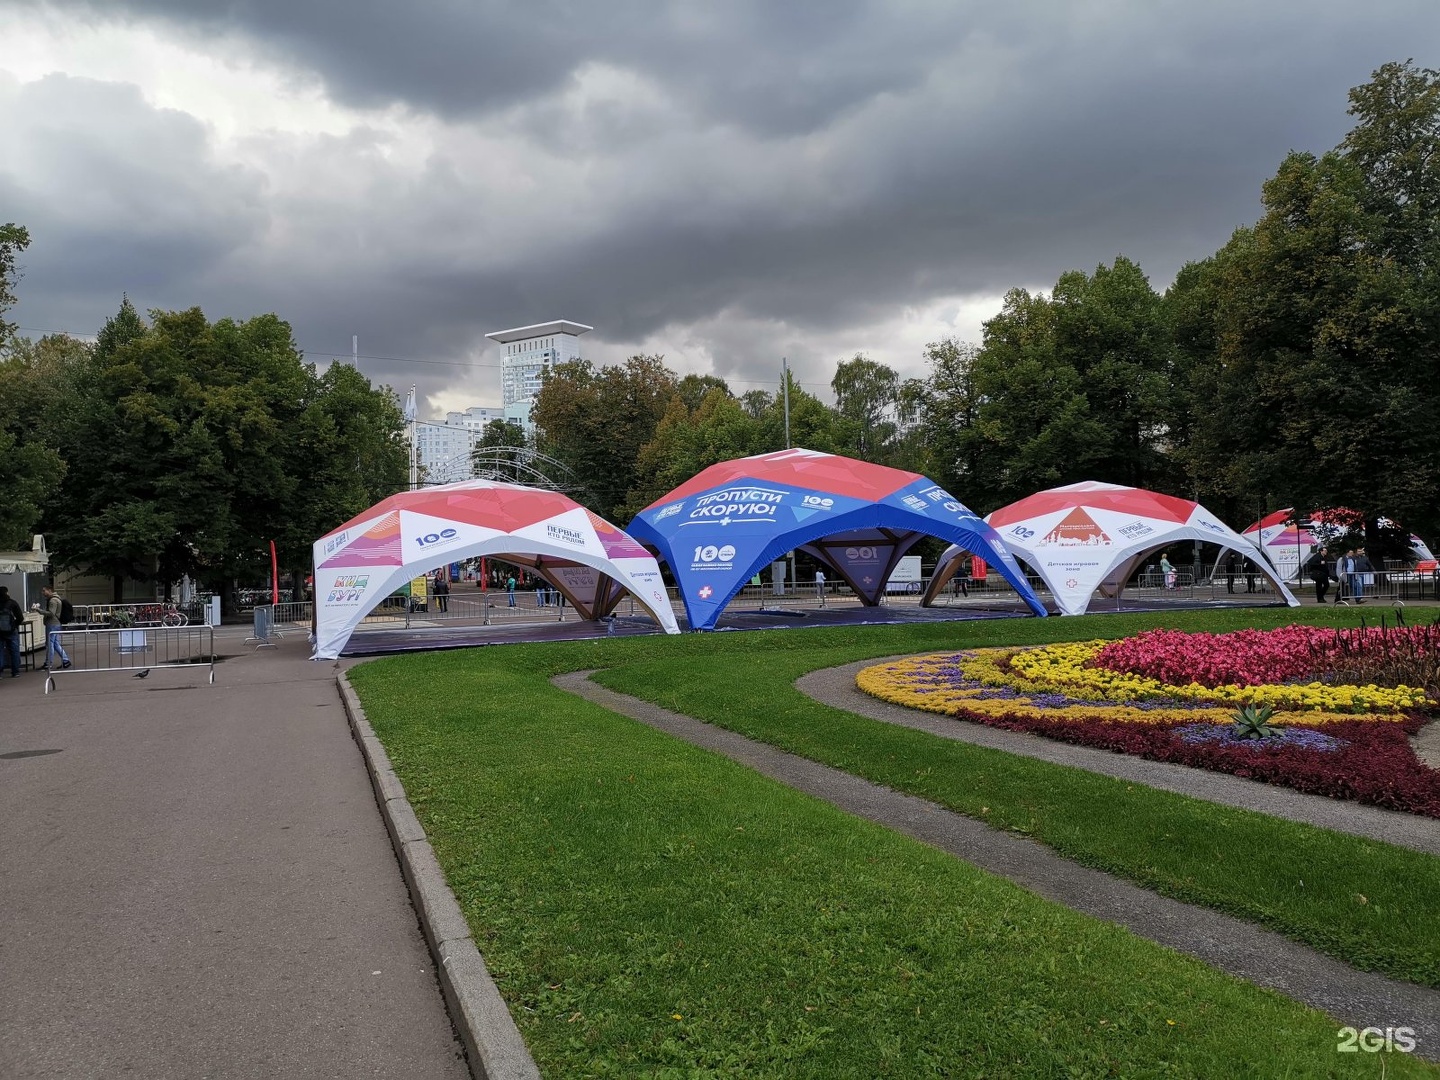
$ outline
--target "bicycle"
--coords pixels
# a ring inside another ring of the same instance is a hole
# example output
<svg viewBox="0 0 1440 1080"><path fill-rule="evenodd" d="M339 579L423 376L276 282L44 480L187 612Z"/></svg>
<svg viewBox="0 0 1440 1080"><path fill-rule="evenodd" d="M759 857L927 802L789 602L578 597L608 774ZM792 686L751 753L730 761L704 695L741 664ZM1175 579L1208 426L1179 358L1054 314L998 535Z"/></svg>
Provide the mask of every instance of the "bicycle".
<svg viewBox="0 0 1440 1080"><path fill-rule="evenodd" d="M162 625L166 627L182 627L188 625L189 621L188 616L173 602L167 602L164 606L164 611L161 618Z"/></svg>

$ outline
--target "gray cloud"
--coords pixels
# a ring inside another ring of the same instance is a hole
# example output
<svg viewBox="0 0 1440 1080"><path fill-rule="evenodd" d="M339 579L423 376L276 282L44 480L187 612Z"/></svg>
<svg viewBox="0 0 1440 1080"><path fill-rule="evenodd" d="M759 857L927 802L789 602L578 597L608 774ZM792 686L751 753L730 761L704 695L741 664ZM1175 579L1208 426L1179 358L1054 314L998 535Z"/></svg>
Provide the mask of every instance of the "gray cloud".
<svg viewBox="0 0 1440 1080"><path fill-rule="evenodd" d="M126 288L142 303L240 315L273 309L293 321L302 345L342 353L358 331L365 354L499 365L482 333L562 315L594 324L597 356L642 343L708 359L722 375L771 382L781 350L814 382L908 306L1053 282L1060 272L1128 254L1162 286L1186 259L1205 257L1259 212L1259 186L1290 148L1326 150L1347 130L1345 91L1381 63L1440 46L1440 16L1430 3L1261 5L836 3L447 5L224 3L134 0L103 15L156 24L199 44L223 31L353 106L404 105L416 128L436 133L422 148L380 128L309 137L271 133L246 142L247 169L217 165L203 125L144 103L132 87L53 79L0 94L0 135L23 154L0 162L0 205L35 234L18 314L25 325L97 325ZM366 361L379 379L432 391L465 380L477 399L493 398L494 369ZM74 115L58 126L57 102Z"/></svg>

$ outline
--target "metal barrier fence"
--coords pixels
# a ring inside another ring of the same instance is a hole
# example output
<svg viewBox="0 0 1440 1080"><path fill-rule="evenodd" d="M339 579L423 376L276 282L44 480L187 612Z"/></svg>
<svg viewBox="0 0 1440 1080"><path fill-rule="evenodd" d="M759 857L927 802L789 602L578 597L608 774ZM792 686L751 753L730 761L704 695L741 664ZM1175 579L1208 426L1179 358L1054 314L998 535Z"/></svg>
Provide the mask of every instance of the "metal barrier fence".
<svg viewBox="0 0 1440 1080"><path fill-rule="evenodd" d="M314 602L288 602L277 605L260 605L253 609L253 630L251 636L246 639L246 643L257 643L257 648L277 647L271 637L283 638L285 634L303 629L308 633L313 618Z"/></svg>
<svg viewBox="0 0 1440 1080"><path fill-rule="evenodd" d="M1341 580L1332 582L1331 587L1335 602L1349 605L1371 601L1390 603L1440 599L1440 571L1422 572L1407 568L1374 570L1350 575L1341 575Z"/></svg>
<svg viewBox="0 0 1440 1080"><path fill-rule="evenodd" d="M47 674L44 691L48 695L56 686L56 676L113 671L134 671L135 677L144 678L154 669L208 666L208 683L215 683L214 627L202 624L197 626L85 630L63 630L59 632L60 645L69 658L69 665L58 672L52 668Z"/></svg>
<svg viewBox="0 0 1440 1080"><path fill-rule="evenodd" d="M95 628L118 628L161 626L182 626L191 623L204 623L205 599L197 599L186 604L160 601L75 605L75 624Z"/></svg>

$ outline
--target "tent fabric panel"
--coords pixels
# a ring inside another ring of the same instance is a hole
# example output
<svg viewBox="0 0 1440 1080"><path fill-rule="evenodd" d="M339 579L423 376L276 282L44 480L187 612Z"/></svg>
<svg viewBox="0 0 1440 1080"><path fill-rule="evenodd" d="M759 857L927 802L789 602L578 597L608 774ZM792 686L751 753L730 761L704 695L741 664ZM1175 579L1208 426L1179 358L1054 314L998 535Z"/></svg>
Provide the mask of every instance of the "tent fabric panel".
<svg viewBox="0 0 1440 1080"><path fill-rule="evenodd" d="M586 553L576 554L558 547L502 534L440 552L419 549L411 561L399 567L345 567L317 568L315 587L316 637L314 659L336 659L363 618L404 583L449 563L482 556L498 558L524 566L528 560L548 574L567 564L581 564L615 580L632 593L667 633L680 633L674 615L665 597L661 576L654 559L609 560Z"/></svg>
<svg viewBox="0 0 1440 1080"><path fill-rule="evenodd" d="M833 493L865 501L879 500L920 479L920 474L830 454L795 448L794 449L727 461L710 466L644 509L643 513L712 489L740 483L771 483Z"/></svg>
<svg viewBox="0 0 1440 1080"><path fill-rule="evenodd" d="M640 516L628 528L633 536L659 552L679 584L691 629L712 629L722 609L758 571L789 551L800 549L829 535L832 531L845 532L873 526L876 514L886 514L895 530L916 536L930 535L954 541L963 540L970 546L983 552L1000 575L1012 584L1035 614L1045 614L1043 606L995 533L978 518L948 524L903 507L890 506L882 510L872 505L850 515L813 519L757 536L758 544L747 544L752 554L743 557L737 548L732 550L728 573L705 571L705 562L686 564L691 543L683 539L679 546ZM695 549L705 556L707 544Z"/></svg>

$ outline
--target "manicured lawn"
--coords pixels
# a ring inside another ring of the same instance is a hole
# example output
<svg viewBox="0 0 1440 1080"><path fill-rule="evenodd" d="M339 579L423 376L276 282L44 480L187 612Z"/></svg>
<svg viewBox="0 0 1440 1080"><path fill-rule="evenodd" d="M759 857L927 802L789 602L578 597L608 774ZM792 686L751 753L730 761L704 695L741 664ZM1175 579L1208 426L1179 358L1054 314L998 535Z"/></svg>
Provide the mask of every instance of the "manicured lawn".
<svg viewBox="0 0 1440 1080"><path fill-rule="evenodd" d="M596 676L597 682L925 798L979 819L1032 836L1078 862L1114 873L1170 896L1251 919L1362 968L1433 986L1440 985L1440 862L1435 857L1214 804L884 724L816 703L793 688L794 680L808 671L886 653L1124 635L1157 621L1112 616L914 628L861 628L851 631L770 634L759 660L740 635L720 635L706 648L656 650L652 659L613 664ZM1295 613L1266 611L1176 613L1164 621L1184 629L1220 630L1293 621ZM1309 610L1312 621L1345 620L1345 613Z"/></svg>
<svg viewBox="0 0 1440 1080"><path fill-rule="evenodd" d="M1336 1055L1335 1024L1313 1012L1027 893L968 866L550 687L550 675L581 668L609 668L602 681L1030 833L1082 860L1270 922L1277 903L1294 931L1325 940L1334 952L1434 981L1437 860L884 726L811 703L789 685L800 672L864 657L955 646L1096 635L1094 619L980 624L636 639L500 648L386 659L351 672L540 1066L550 1075L943 1076L1091 1075L1304 1076L1376 1071L1369 1055ZM1395 1076L1422 1072L1420 1062L1391 1054L1386 1063ZM1140 621L1104 619L1106 634L1142 626Z"/></svg>

